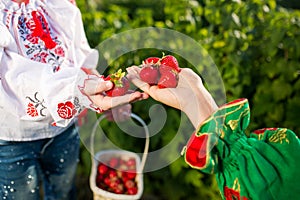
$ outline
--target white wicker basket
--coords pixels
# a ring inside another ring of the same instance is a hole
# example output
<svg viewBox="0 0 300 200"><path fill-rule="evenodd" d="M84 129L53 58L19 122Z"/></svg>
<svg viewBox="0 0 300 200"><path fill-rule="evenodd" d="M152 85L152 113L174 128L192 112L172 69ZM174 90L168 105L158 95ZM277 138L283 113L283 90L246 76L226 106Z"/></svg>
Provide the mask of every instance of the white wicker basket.
<svg viewBox="0 0 300 200"><path fill-rule="evenodd" d="M94 137L96 130L100 123L105 117L104 114L99 118L95 124L91 136L91 151L92 167L90 177L90 187L93 193L94 200L135 200L140 199L143 193L144 186L143 183L143 171L145 163L147 156L149 145L149 131L144 121L137 115L132 113L131 117L135 119L143 126L146 138L146 140L143 154L142 159L136 153L128 151L122 150L104 150L100 151L95 154L94 151ZM102 162L108 161L110 157L115 157L116 155L125 159L131 158L135 158L136 164L136 176L135 180L137 184L138 190L135 195L123 194L118 194L104 190L100 188L96 185L97 167L99 163L99 159Z"/></svg>

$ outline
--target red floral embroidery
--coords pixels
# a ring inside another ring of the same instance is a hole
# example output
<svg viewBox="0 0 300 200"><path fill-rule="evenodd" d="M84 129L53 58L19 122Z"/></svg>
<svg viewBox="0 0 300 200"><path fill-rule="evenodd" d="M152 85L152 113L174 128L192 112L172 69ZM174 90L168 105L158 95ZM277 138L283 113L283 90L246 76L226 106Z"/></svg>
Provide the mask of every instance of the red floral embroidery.
<svg viewBox="0 0 300 200"><path fill-rule="evenodd" d="M273 131L278 129L276 128L261 128L263 129L259 129L252 132L256 134L261 134L268 130Z"/></svg>
<svg viewBox="0 0 300 200"><path fill-rule="evenodd" d="M26 27L31 31L33 31L34 30L36 26L34 20L32 19L28 20L26 23ZM19 23L21 23L20 21Z"/></svg>
<svg viewBox="0 0 300 200"><path fill-rule="evenodd" d="M59 116L64 119L71 119L77 112L76 108L75 110L75 106L72 102L68 101L65 103L59 103L58 105L58 109L57 111Z"/></svg>
<svg viewBox="0 0 300 200"><path fill-rule="evenodd" d="M249 200L245 197L241 197L239 192L227 187L228 186L225 186L224 191L224 195L226 200Z"/></svg>
<svg viewBox="0 0 300 200"><path fill-rule="evenodd" d="M39 39L36 37L34 37L30 34L29 33L26 37L27 40L33 44L38 44Z"/></svg>
<svg viewBox="0 0 300 200"><path fill-rule="evenodd" d="M43 42L44 40L45 45L47 49L51 49L55 47L56 45L56 44L52 39L49 31L48 26L42 14L41 16L37 11L32 11L32 15L35 26L34 30L33 28L32 36L37 37L39 37Z"/></svg>
<svg viewBox="0 0 300 200"><path fill-rule="evenodd" d="M46 63L47 61L46 60L48 56L48 53L44 52L41 52L36 54L32 57L34 58L31 58L32 60L37 61L42 63Z"/></svg>
<svg viewBox="0 0 300 200"><path fill-rule="evenodd" d="M54 72L56 72L60 70L61 69L60 66L56 66L58 67L54 68Z"/></svg>
<svg viewBox="0 0 300 200"><path fill-rule="evenodd" d="M31 116L31 117L42 116L46 116L44 112L46 108L43 104L44 104L44 100L40 98L38 93L37 91L34 95L30 96L26 96L26 98L30 101L27 106L27 114Z"/></svg>
<svg viewBox="0 0 300 200"><path fill-rule="evenodd" d="M65 56L65 53L62 47L57 47L54 51L56 55L63 57Z"/></svg>
<svg viewBox="0 0 300 200"><path fill-rule="evenodd" d="M64 61L65 53L66 49L65 46L54 33L51 32L51 27L48 23L45 17L47 13L39 11L32 11L32 12L22 15L18 18L18 25L17 27L19 35L22 40L19 41L23 43L25 48L23 53L27 55L29 59L39 62L46 63L50 64L53 68L53 72L57 72Z"/></svg>
<svg viewBox="0 0 300 200"><path fill-rule="evenodd" d="M35 117L38 116L38 112L35 106L33 105L35 104L29 103L28 102L27 109L27 115L28 113L31 117Z"/></svg>

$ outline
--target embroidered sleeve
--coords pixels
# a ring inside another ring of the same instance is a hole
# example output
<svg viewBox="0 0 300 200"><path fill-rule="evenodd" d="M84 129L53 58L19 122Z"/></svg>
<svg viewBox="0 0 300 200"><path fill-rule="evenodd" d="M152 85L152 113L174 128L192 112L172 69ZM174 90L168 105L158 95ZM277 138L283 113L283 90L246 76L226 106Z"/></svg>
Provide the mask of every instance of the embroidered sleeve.
<svg viewBox="0 0 300 200"><path fill-rule="evenodd" d="M83 108L88 108L96 112L102 112L102 110L93 104L91 100L88 97L83 91L86 79L95 79L103 82L103 78L95 75L87 75L84 71L69 67L65 68L64 67L58 72L54 73L48 70L44 71L42 79L42 95L44 99L50 113L55 123L52 125L61 126L65 126L75 117L81 112Z"/></svg>
<svg viewBox="0 0 300 200"><path fill-rule="evenodd" d="M82 92L86 79L94 78L101 79L101 77L93 77L89 76L81 70L82 65L88 68L96 68L98 60L98 51L89 46L83 27L80 11L77 7L72 5L67 1L52 0L44 4L44 1L37 1L40 9L22 13L18 12L15 17L17 29L14 29L14 35L9 32L12 23L8 17L6 25L0 23L0 29L1 35L0 40L1 84L1 100L5 108L22 120L31 121L41 121L48 122L53 119L53 125L66 127L80 112L85 107L89 108L97 112L102 111L94 106L88 97ZM64 32L63 38L59 33Z"/></svg>
<svg viewBox="0 0 300 200"><path fill-rule="evenodd" d="M247 99L239 99L221 107L201 125L199 131L195 132L191 137L183 151L185 161L192 167L200 170L206 173L216 173L216 177L222 198L227 200L236 199L275 199L293 199L298 192L299 187L297 183L300 181L299 163L300 157L300 140L293 131L285 128L265 128L254 131L247 136L245 132L250 122L250 111Z"/></svg>
<svg viewBox="0 0 300 200"><path fill-rule="evenodd" d="M203 123L200 127L199 131L195 132L191 137L186 146L183 150L184 156L186 163L192 167L203 171L207 173L216 173L220 170L218 170L219 159L225 157L230 153L226 147L227 143L233 143L243 135L243 131L248 127L250 116L248 103L247 99L239 99L229 103L221 107L205 121Z"/></svg>

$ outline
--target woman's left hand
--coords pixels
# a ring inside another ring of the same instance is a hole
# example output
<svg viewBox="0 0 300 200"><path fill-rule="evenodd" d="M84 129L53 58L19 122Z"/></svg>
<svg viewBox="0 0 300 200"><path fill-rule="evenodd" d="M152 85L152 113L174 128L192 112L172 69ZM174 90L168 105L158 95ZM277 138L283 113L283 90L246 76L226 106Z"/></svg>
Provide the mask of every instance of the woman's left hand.
<svg viewBox="0 0 300 200"><path fill-rule="evenodd" d="M125 95L113 97L108 97L110 96L105 95L105 91L112 89L113 85L114 84L110 81L102 81L104 80L100 78L96 78L94 79L90 79L85 81L85 87L83 92L87 95L94 105L100 108L101 110L106 111L112 108L116 107L136 101L146 99L150 96L149 95L145 93L137 91L128 91Z"/></svg>

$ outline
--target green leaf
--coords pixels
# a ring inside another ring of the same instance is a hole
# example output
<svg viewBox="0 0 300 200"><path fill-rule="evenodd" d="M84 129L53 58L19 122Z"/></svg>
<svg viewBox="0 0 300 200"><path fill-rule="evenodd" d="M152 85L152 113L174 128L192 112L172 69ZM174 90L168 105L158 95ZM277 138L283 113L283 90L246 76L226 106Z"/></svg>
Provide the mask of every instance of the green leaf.
<svg viewBox="0 0 300 200"><path fill-rule="evenodd" d="M280 79L276 79L272 84L272 88L271 88L273 95L275 101L278 101L283 100L287 98L291 95L292 91L292 89L291 85L285 82Z"/></svg>

